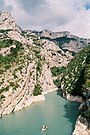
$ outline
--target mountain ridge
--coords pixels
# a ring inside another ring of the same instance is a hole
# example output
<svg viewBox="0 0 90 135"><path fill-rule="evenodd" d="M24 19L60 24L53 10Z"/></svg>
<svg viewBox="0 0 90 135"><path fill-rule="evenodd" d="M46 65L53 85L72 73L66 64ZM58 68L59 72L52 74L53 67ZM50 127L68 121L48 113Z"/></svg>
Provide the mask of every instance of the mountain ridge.
<svg viewBox="0 0 90 135"><path fill-rule="evenodd" d="M54 65L58 66L63 67L61 66L66 66L68 63L73 57L68 51L66 52L59 48L57 44L51 41L41 40L36 34L25 31L23 31L20 29L18 29L18 27L14 20L9 13L3 11L0 15L1 18L5 18L3 24L0 25L0 116L11 113L12 112L21 110L24 107L30 105L33 101L31 100L34 100L34 96L37 96L37 100L41 100L44 99L42 94L38 99L38 95L40 95L40 94L55 90L56 88L55 84L53 82L53 78L51 72L51 67L56 66ZM2 17L3 15L4 13L4 17Z"/></svg>
<svg viewBox="0 0 90 135"><path fill-rule="evenodd" d="M12 112L18 111L34 102L42 100L45 100L44 94L58 89L58 87L64 89L63 94L67 99L67 95L72 93L71 92L72 88L71 84L72 84L74 79L75 83L78 80L77 73L81 74L80 66L80 62L81 64L83 69L85 65L85 58L83 57L83 53L79 54L79 53L84 50L82 49L88 47L88 43L90 43L90 39L79 38L78 36L75 36L71 34L67 31L61 32L50 32L46 30L40 32L28 30L22 30L16 23L10 13L6 12L1 12L0 10L0 115L1 117ZM77 63L78 63L75 67L71 64L76 59ZM86 75L87 79L86 84L90 84L88 82L89 79ZM75 68L75 75L73 72L73 67ZM90 70L84 70L87 74ZM64 79L63 76L63 72L67 73L65 74L67 75L64 74ZM84 53L86 57L87 53L86 54ZM71 83L69 81L70 79ZM81 92L80 90L79 93ZM76 134L77 135L77 131Z"/></svg>

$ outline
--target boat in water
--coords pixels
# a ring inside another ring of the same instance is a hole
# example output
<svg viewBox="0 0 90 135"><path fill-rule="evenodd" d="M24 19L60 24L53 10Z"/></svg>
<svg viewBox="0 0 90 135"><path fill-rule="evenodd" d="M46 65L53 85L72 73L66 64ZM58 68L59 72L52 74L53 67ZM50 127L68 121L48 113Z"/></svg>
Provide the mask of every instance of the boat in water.
<svg viewBox="0 0 90 135"><path fill-rule="evenodd" d="M45 131L49 128L45 125L43 125L41 129L41 131Z"/></svg>

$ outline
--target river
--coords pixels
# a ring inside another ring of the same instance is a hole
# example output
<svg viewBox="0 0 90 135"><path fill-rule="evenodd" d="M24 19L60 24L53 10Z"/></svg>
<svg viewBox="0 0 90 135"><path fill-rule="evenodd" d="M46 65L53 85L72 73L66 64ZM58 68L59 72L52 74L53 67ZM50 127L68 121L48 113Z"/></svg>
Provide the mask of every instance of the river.
<svg viewBox="0 0 90 135"><path fill-rule="evenodd" d="M79 103L74 102L70 102L60 96L58 92L54 92L50 93L45 96L47 100L39 102L33 104L29 107L27 107L18 112L12 113L1 118L0 119L0 135L71 135L72 132L74 128L75 122L78 116L78 111ZM44 132L41 132L40 130L43 124L48 126L48 130Z"/></svg>

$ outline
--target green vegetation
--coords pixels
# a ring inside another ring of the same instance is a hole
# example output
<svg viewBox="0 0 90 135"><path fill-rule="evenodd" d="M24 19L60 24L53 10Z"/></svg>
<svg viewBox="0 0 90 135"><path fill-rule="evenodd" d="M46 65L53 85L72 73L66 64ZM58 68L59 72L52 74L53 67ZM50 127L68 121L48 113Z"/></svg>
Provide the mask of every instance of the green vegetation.
<svg viewBox="0 0 90 135"><path fill-rule="evenodd" d="M71 41L78 41L74 38L69 38L66 36L62 37L60 37L52 39L48 37L41 37L41 39L47 39L47 40L56 42L60 45L63 45L65 43L69 43Z"/></svg>
<svg viewBox="0 0 90 135"><path fill-rule="evenodd" d="M36 79L37 81L40 74L41 74L42 68L42 58L40 54L40 50L37 49L39 48L34 48L33 51L36 58L37 59L36 64Z"/></svg>
<svg viewBox="0 0 90 135"><path fill-rule="evenodd" d="M38 82L38 77L40 76L42 69L42 65L40 60L38 60L36 67L36 79Z"/></svg>
<svg viewBox="0 0 90 135"><path fill-rule="evenodd" d="M19 51L23 49L24 49L22 45L19 41L15 41L14 39L14 43L16 46L16 48L11 48L11 54L12 56L16 56L18 52Z"/></svg>
<svg viewBox="0 0 90 135"><path fill-rule="evenodd" d="M19 86L19 84L17 83L13 86L13 90L16 90Z"/></svg>
<svg viewBox="0 0 90 135"><path fill-rule="evenodd" d="M10 86L13 87L15 85L14 82L9 82Z"/></svg>
<svg viewBox="0 0 90 135"><path fill-rule="evenodd" d="M13 44L13 40L11 39L4 39L6 40L1 40L0 43L0 48L4 48L9 47Z"/></svg>
<svg viewBox="0 0 90 135"><path fill-rule="evenodd" d="M1 95L0 98L0 102L6 98L4 95Z"/></svg>
<svg viewBox="0 0 90 135"><path fill-rule="evenodd" d="M69 38L65 36L64 37L60 37L55 39L52 39L61 45L65 43L69 43L71 41L76 41L76 39L74 38Z"/></svg>
<svg viewBox="0 0 90 135"><path fill-rule="evenodd" d="M37 63L36 69L37 73L41 73L42 67L42 66L40 59Z"/></svg>
<svg viewBox="0 0 90 135"><path fill-rule="evenodd" d="M0 88L0 94L9 90L9 86L5 86L7 87L3 87L1 90Z"/></svg>
<svg viewBox="0 0 90 135"><path fill-rule="evenodd" d="M83 106L80 110L80 112L79 110L81 116L87 120L88 124L88 128L90 128L90 107L89 103L90 95L90 45L86 47L77 54L75 56L68 65L67 68L60 68L62 69L55 67L51 68L51 71L53 75L57 77L56 81L55 79L54 82L55 84L59 89L62 84L63 87L63 91L65 94L68 93L72 95L79 95L83 97ZM62 79L60 75L60 78L59 76L62 72Z"/></svg>
<svg viewBox="0 0 90 135"><path fill-rule="evenodd" d="M11 66L11 64L13 61L14 63L18 55L18 52L23 49L22 44L20 42L13 40L15 41L9 40L5 41L7 40L3 40L3 43L4 45L7 45L5 44L4 43L7 43L8 45L8 41L12 43L12 41L15 46L16 44L16 48L11 47L10 51L11 53L7 55L4 56L0 55L0 68L4 67L5 69L9 69Z"/></svg>
<svg viewBox="0 0 90 135"><path fill-rule="evenodd" d="M88 60L86 59L89 59L90 50L90 46L87 47L83 49L83 50L78 53L80 54L76 54L74 58L68 65L63 75L62 83L64 84L63 91L63 92L67 92L66 91L71 94L74 95L82 95L83 89L83 85L85 84L86 80L85 76L86 76L85 74L87 62Z"/></svg>
<svg viewBox="0 0 90 135"><path fill-rule="evenodd" d="M58 67L53 67L52 66L51 71L54 77L55 76L59 75L64 72L65 68L66 67L60 67L62 68Z"/></svg>
<svg viewBox="0 0 90 135"><path fill-rule="evenodd" d="M58 87L56 88L60 88L61 84L61 81L59 79L55 79L57 80L54 80L54 84Z"/></svg>
<svg viewBox="0 0 90 135"><path fill-rule="evenodd" d="M5 30L1 29L0 32L1 33L12 31L12 29L7 29Z"/></svg>
<svg viewBox="0 0 90 135"><path fill-rule="evenodd" d="M35 49L33 50L36 57L41 60L41 58L40 51Z"/></svg>
<svg viewBox="0 0 90 135"><path fill-rule="evenodd" d="M33 93L34 96L40 95L42 91L42 89L40 85L40 84L37 83L35 86Z"/></svg>
<svg viewBox="0 0 90 135"><path fill-rule="evenodd" d="M5 64L7 65L4 65L5 70L10 69L11 65L9 64Z"/></svg>
<svg viewBox="0 0 90 135"><path fill-rule="evenodd" d="M59 78L61 75L62 74L63 74L66 68L67 67L55 67L55 66L51 68L50 67L52 75L56 77L57 77L57 79L53 81L54 83L57 87L58 88L62 87L61 86L61 80Z"/></svg>
<svg viewBox="0 0 90 135"><path fill-rule="evenodd" d="M85 69L85 88L88 89L90 88L90 53L89 53L86 61L87 63Z"/></svg>
<svg viewBox="0 0 90 135"><path fill-rule="evenodd" d="M36 38L37 39L33 39L33 43L37 46L41 46L40 40Z"/></svg>
<svg viewBox="0 0 90 135"><path fill-rule="evenodd" d="M25 37L27 34L27 32L26 31L22 31L21 35Z"/></svg>
<svg viewBox="0 0 90 135"><path fill-rule="evenodd" d="M80 114L84 119L85 117L88 123L88 130L90 127L90 107L89 103L90 93L90 50L89 53L87 55L86 64L85 68L85 72L84 76L85 82L83 86L83 92L84 90L83 95L84 105L83 106L80 110Z"/></svg>
<svg viewBox="0 0 90 135"><path fill-rule="evenodd" d="M16 71L15 69L12 74L14 77L15 80L17 78Z"/></svg>
<svg viewBox="0 0 90 135"><path fill-rule="evenodd" d="M90 110L83 110L79 112L82 117L85 118L86 118L86 119L88 123L88 130L90 127Z"/></svg>

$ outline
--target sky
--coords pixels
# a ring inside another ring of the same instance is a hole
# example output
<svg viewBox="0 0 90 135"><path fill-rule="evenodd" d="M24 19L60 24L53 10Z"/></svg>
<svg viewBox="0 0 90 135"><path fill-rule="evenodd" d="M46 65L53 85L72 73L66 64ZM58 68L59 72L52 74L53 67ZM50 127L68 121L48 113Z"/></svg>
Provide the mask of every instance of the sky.
<svg viewBox="0 0 90 135"><path fill-rule="evenodd" d="M44 30L46 29L50 31L68 31L80 37L89 38L90 38L90 0L0 0L0 10L3 11L7 11L11 13L11 14L14 18L17 24L23 29L40 30Z"/></svg>

